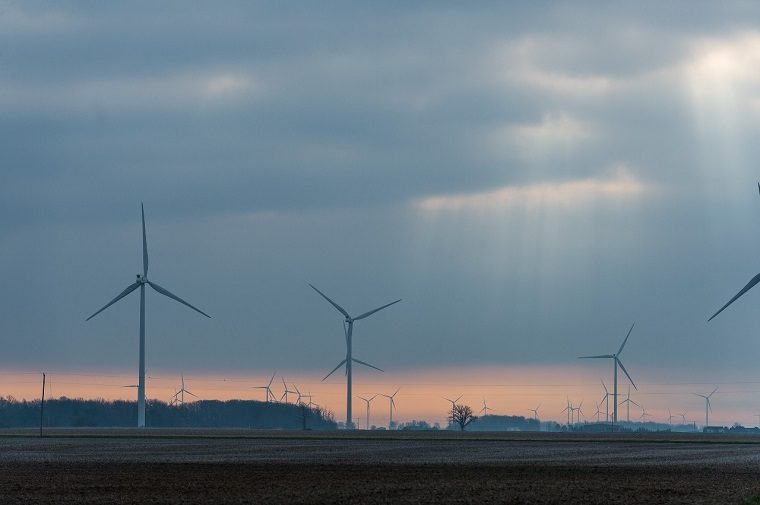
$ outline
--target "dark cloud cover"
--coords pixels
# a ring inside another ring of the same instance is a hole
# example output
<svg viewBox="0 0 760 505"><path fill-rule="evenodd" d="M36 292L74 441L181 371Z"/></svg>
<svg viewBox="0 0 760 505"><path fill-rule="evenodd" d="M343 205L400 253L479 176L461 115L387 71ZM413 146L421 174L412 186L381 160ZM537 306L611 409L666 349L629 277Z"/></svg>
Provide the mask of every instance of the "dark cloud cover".
<svg viewBox="0 0 760 505"><path fill-rule="evenodd" d="M153 278L215 316L209 322L151 293L148 302L148 366L218 371L292 367L329 370L343 351L339 316L307 288L310 281L357 312L402 296L405 302L357 326L357 355L390 369L462 364L562 362L584 353L610 351L633 320L640 321L627 362L693 370L750 368L758 351L753 293L708 326L705 319L760 270L756 229L760 206L755 190L760 77L746 68L760 39L756 26L760 9L750 3L607 4L575 2L492 5L437 2L329 3L46 3L6 2L0 6L0 266L4 283L0 362L5 366L131 367L137 344L137 297L130 298L87 324L84 318L132 281L140 262L139 201L145 201ZM483 194L486 201L448 209L447 198ZM488 193L517 187L514 200L489 202ZM430 197L444 198L442 209L424 207Z"/></svg>

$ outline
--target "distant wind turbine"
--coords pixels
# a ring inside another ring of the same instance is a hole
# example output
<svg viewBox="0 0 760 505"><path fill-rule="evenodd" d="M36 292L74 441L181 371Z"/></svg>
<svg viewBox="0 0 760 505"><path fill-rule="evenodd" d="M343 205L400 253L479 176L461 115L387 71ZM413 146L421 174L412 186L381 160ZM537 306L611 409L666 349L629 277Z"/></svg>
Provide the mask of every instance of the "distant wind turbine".
<svg viewBox="0 0 760 505"><path fill-rule="evenodd" d="M701 397L705 399L705 426L709 426L709 413L712 409L711 405L710 398L717 390L717 386L710 394L704 395L705 394L693 393L697 396Z"/></svg>
<svg viewBox="0 0 760 505"><path fill-rule="evenodd" d="M293 391L289 390L284 379L284 377L281 377L284 389L284 392L280 399L281 402L283 398L285 399L285 403L289 403L288 396L288 394L293 393L291 394L296 394L296 391Z"/></svg>
<svg viewBox="0 0 760 505"><path fill-rule="evenodd" d="M486 400L487 399L483 398L483 408L479 411L482 412L484 414L484 418L486 416L488 416L488 411L491 410L487 405Z"/></svg>
<svg viewBox="0 0 760 505"><path fill-rule="evenodd" d="M600 409L602 402L598 402L600 403L596 403L596 410L594 414L592 414L597 416L597 423L601 422L600 421L600 414L602 413L600 410Z"/></svg>
<svg viewBox="0 0 760 505"><path fill-rule="evenodd" d="M126 288L111 301L89 317L87 321L140 287L140 321L139 344L139 366L138 389L138 414L137 425L139 429L145 426L145 288L146 284L157 292L182 304L209 318L210 316L157 284L148 280L148 255L145 222L144 208L141 203L143 250L143 275L137 274L137 280Z"/></svg>
<svg viewBox="0 0 760 505"><path fill-rule="evenodd" d="M573 408L571 403L568 397L566 407L559 413L563 413L567 412L567 422L568 428L571 424L571 420L570 417L573 412Z"/></svg>
<svg viewBox="0 0 760 505"><path fill-rule="evenodd" d="M463 396L464 395L460 395L454 400L448 399L450 398L443 397L443 399L451 403L451 414L453 415L456 404Z"/></svg>
<svg viewBox="0 0 760 505"><path fill-rule="evenodd" d="M626 404L626 410L627 408L626 417L626 422L630 422L630 404L633 404L641 408L639 404L634 401L630 399L630 387L629 385L626 399L620 402L620 406L624 403Z"/></svg>
<svg viewBox="0 0 760 505"><path fill-rule="evenodd" d="M390 410L389 421L389 431L393 426L393 412L396 407L394 398L396 394L400 391L400 387L391 395L387 395L383 394L379 395L389 399L389 406Z"/></svg>
<svg viewBox="0 0 760 505"><path fill-rule="evenodd" d="M621 368L635 389L638 389L620 360L619 357L636 323L634 322L628 332L617 353L613 354L590 356L581 356L580 359L593 359L598 358L613 359L614 364L613 403L614 407L613 414L613 424L618 422L618 401L617 399L618 395L617 391L618 379L618 366Z"/></svg>
<svg viewBox="0 0 760 505"><path fill-rule="evenodd" d="M186 391L183 374L181 374L181 389L177 391L174 397L175 401L174 403L176 404L178 403L184 405L185 401L184 400L184 395L185 393L198 399L197 395L196 395L187 390Z"/></svg>
<svg viewBox="0 0 760 505"><path fill-rule="evenodd" d="M366 402L366 422L365 429L369 430L370 405L371 403L378 395L375 395L368 399L361 396L357 397Z"/></svg>
<svg viewBox="0 0 760 505"><path fill-rule="evenodd" d="M609 393L605 383L602 380L601 383L604 389L605 393L603 398L602 401L604 401L606 410L605 412L606 416L605 420L609 423L609 399L610 393Z"/></svg>
<svg viewBox="0 0 760 505"><path fill-rule="evenodd" d="M253 389L264 389L266 394L266 402L272 401L276 401L276 398L271 389L272 383L276 375L276 371L270 379L267 385L263 386L254 386Z"/></svg>
<svg viewBox="0 0 760 505"><path fill-rule="evenodd" d="M346 428L352 427L352 364L355 362L377 370L383 373L382 369L353 357L352 352L352 338L354 322L365 318L396 303L401 302L401 298L355 317L350 316L347 311L314 286L309 284L312 288L335 308L345 317L344 322L344 330L346 342L346 358L333 369L323 380L323 381L345 364L345 369L347 380L346 419Z"/></svg>
<svg viewBox="0 0 760 505"><path fill-rule="evenodd" d="M646 423L647 417L651 416L650 415L642 406L642 413L640 417L643 421L645 423Z"/></svg>
<svg viewBox="0 0 760 505"><path fill-rule="evenodd" d="M530 411L534 413L534 419L537 420L538 420L538 411L540 408L541 404L540 404L534 409L527 409Z"/></svg>

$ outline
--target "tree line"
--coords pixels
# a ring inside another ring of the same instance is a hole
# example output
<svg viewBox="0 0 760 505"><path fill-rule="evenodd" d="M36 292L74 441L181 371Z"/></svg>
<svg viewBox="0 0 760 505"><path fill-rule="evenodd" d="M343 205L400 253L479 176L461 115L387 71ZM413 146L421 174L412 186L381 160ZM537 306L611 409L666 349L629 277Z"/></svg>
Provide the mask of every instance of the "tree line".
<svg viewBox="0 0 760 505"><path fill-rule="evenodd" d="M173 405L157 400L149 400L146 404L146 425L150 427L184 427L329 430L338 429L333 413L319 407L308 407L304 405L246 400L203 400L185 404ZM71 398L61 397L56 399L45 400L42 424L47 427L134 427L137 416L137 404L133 401ZM0 398L0 428L36 427L40 425L40 400L18 400L10 396Z"/></svg>

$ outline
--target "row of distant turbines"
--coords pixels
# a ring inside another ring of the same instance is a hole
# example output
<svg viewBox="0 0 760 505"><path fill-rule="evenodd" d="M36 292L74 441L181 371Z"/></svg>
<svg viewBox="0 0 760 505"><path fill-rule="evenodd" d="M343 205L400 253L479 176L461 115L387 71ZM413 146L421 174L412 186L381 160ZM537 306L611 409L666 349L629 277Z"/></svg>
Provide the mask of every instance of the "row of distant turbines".
<svg viewBox="0 0 760 505"><path fill-rule="evenodd" d="M211 316L154 282L148 279L148 268L149 264L145 222L144 207L141 203L143 259L143 273L136 276L136 280L103 307L87 318L88 321L109 307L139 288L140 292L139 360L138 388L138 412L137 427L145 427L145 294L147 285L158 293L184 305L207 318ZM345 365L346 385L346 427L352 427L352 372L354 362L383 372L380 368L353 357L352 340L354 323L370 316L401 301L400 299L353 317L342 307L317 288L310 284L313 289L344 316L344 333L346 345L346 356L323 380ZM635 323L629 330L617 353L580 357L586 359L613 359L613 424L618 422L618 367L622 370L636 390L636 385L622 363L619 357L623 350L634 327ZM758 274L719 310L708 319L709 322L760 281L760 274ZM706 413L710 407L709 396L705 396L706 402ZM363 398L369 409L369 400ZM187 393L183 385L181 394ZM394 405L391 398L391 411ZM760 181L757 189L760 193Z"/></svg>

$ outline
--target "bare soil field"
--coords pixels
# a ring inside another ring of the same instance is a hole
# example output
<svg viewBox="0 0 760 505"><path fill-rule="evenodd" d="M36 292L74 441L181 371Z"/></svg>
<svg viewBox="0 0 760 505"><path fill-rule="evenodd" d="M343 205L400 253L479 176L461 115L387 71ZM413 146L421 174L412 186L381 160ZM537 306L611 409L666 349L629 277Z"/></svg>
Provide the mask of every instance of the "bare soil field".
<svg viewBox="0 0 760 505"><path fill-rule="evenodd" d="M445 433L343 432L332 433L264 432L241 430L59 430L42 439L22 431L0 431L0 503L166 503L592 503L759 503L760 489L760 439L751 437L657 434L642 436L631 434Z"/></svg>

